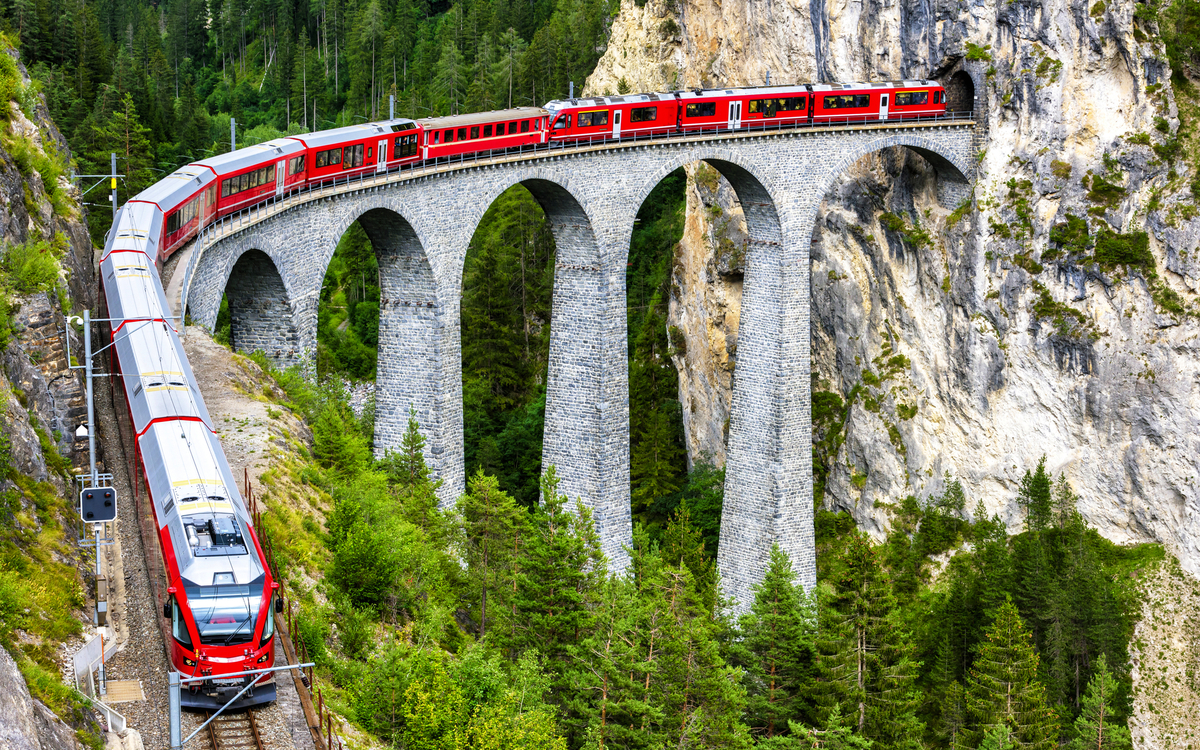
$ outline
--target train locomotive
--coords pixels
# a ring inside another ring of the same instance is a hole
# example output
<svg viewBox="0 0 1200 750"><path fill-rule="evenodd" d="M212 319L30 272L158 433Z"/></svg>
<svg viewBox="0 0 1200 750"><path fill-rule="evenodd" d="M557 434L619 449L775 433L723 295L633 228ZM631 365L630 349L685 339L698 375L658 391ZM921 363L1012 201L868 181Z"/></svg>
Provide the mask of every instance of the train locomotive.
<svg viewBox="0 0 1200 750"><path fill-rule="evenodd" d="M215 710L252 682L237 708L274 701L275 685L269 674L240 677L221 676L273 665L276 646L274 618L282 603L246 507L237 488L172 321L156 263L157 241L165 227L153 203L132 200L120 210L100 261L102 314L104 333L110 342L112 384L122 439L134 457L134 492L145 491L152 509L169 588L163 614L171 622L168 649L173 669L188 677L211 676L181 692L182 706Z"/></svg>
<svg viewBox="0 0 1200 750"><path fill-rule="evenodd" d="M269 676L222 677L274 665L277 651L273 616L281 610L278 589L184 353L159 277L159 265L208 225L226 215L303 188L422 163L570 143L782 127L833 126L945 115L946 91L934 80L884 83L811 84L680 91L550 101L544 106L413 120L400 118L280 138L186 165L128 201L118 212L101 258L101 296L111 348L114 396L122 405L122 434L134 457L134 474L141 472L154 514L170 595L162 613L170 622L172 667L183 675L211 678L183 693L183 706L214 709L250 682L255 683L238 705L270 702L276 693Z"/></svg>

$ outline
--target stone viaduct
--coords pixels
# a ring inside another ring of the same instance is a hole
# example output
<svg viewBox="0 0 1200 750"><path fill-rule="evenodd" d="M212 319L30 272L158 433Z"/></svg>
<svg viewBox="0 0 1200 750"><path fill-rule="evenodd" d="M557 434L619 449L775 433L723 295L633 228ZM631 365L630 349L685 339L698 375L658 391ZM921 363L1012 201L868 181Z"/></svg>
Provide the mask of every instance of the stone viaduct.
<svg viewBox="0 0 1200 750"><path fill-rule="evenodd" d="M382 293L377 383L376 450L399 445L411 404L417 411L431 468L444 481L441 501L450 504L465 490L459 313L464 259L475 229L490 204L509 187L522 183L542 206L555 236L556 250L543 464L557 466L562 491L590 506L612 568L625 568L631 533L625 267L634 219L646 196L670 171L703 160L729 180L741 201L750 234L729 437L726 490L718 562L725 591L746 607L775 541L790 555L802 584L815 585L810 420L810 244L819 204L838 175L866 153L901 145L923 156L937 170L942 202L951 208L966 194L972 172L974 123L967 120L928 124L864 124L850 127L714 134L665 140L596 144L395 173L297 196L211 229L181 258L183 297L194 322L213 328L223 292L229 296L237 349L261 350L284 364L299 362L315 351L318 298L328 263L342 234L358 219L378 254Z"/></svg>

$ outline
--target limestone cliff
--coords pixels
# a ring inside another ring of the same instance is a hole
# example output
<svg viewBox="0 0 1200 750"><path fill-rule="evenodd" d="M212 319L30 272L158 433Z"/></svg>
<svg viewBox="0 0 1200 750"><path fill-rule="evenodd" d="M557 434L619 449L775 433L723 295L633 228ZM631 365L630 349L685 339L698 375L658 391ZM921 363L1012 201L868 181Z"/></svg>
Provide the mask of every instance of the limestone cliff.
<svg viewBox="0 0 1200 750"><path fill-rule="evenodd" d="M1016 481L1044 454L1085 499L1084 515L1113 540L1162 540L1192 573L1200 569L1200 519L1196 518L1200 405L1197 306L1199 224L1187 186L1194 174L1171 153L1179 120L1164 54L1152 27L1138 27L1131 2L1089 3L1082 0L834 3L681 0L678 6L652 0L642 7L627 1L615 21L608 50L587 85L588 92L763 82L769 69L772 82L937 77L952 86L959 107L976 98L979 108L979 173L973 202L961 207L939 204L934 173L920 157L902 150L861 159L827 196L812 242L814 387L849 401L844 423L824 424L845 439L820 441L828 449L825 503L852 510L863 526L880 534L889 520L882 502L938 491L944 471L962 478L974 497L1016 524ZM722 457L736 347L742 279L736 253L741 211L724 180L697 179L693 167L685 235L678 252L670 321L685 337L679 367L689 452ZM1151 261L1137 267L1096 264L1096 240L1139 243L1137 231L1147 231ZM1079 246L1049 241L1053 228L1078 227L1084 222Z"/></svg>
<svg viewBox="0 0 1200 750"><path fill-rule="evenodd" d="M974 196L961 206L939 204L935 174L920 156L898 149L860 159L825 199L811 239L814 439L826 507L850 509L862 527L880 535L889 524L888 502L939 491L945 471L964 480L970 508L979 500L1018 531L1017 482L1042 456L1075 487L1086 519L1112 540L1162 542L1194 577L1200 570L1200 222L1189 186L1198 175L1181 155L1180 119L1196 120L1195 93L1174 90L1155 23L1134 19L1134 2L1081 0L857 0L853 2L652 0L641 7L627 0L614 23L610 45L586 88L592 92L749 83L776 82L937 78L949 86L953 109L976 104L979 167ZM740 211L729 186L703 169L691 168L685 236L677 252L670 320L684 340L678 364L689 452L723 458L743 283L753 283L753 267L741 273L736 253ZM1151 721L1154 709L1143 695L1134 702L1139 747L1163 747L1197 728L1180 715L1168 730Z"/></svg>

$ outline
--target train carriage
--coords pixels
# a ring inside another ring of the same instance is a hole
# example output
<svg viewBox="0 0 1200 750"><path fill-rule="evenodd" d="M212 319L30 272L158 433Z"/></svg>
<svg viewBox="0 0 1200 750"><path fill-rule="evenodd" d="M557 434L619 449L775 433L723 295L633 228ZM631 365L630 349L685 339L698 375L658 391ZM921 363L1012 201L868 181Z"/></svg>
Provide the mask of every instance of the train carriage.
<svg viewBox="0 0 1200 750"><path fill-rule="evenodd" d="M196 163L211 170L218 177L217 200L217 216L223 216L273 196L281 196L285 191L303 183L305 178L303 166L304 145L293 138L280 138L209 158Z"/></svg>
<svg viewBox="0 0 1200 750"><path fill-rule="evenodd" d="M810 86L813 94L812 124L836 124L873 121L882 121L940 114L945 110L944 89L935 81L902 81L898 82L814 84ZM895 99L900 94L902 103L898 104Z"/></svg>
<svg viewBox="0 0 1200 750"><path fill-rule="evenodd" d="M153 204L163 216L165 226L159 239L160 257L164 259L190 239L215 216L217 206L216 199L216 178L212 170L196 164L188 164L141 192L130 204L141 203Z"/></svg>
<svg viewBox="0 0 1200 750"><path fill-rule="evenodd" d="M522 147L545 142L546 134L546 110L534 107L523 107L505 110L472 114L420 119L424 135L423 158L432 159L462 154Z"/></svg>
<svg viewBox="0 0 1200 750"><path fill-rule="evenodd" d="M626 137L670 132L676 129L678 104L674 94L643 94L551 101L544 106L548 114L550 140L585 140Z"/></svg>
<svg viewBox="0 0 1200 750"><path fill-rule="evenodd" d="M290 137L304 147L303 181L314 182L385 171L392 165L418 159L409 131L419 129L414 120L399 118L393 120L350 126Z"/></svg>

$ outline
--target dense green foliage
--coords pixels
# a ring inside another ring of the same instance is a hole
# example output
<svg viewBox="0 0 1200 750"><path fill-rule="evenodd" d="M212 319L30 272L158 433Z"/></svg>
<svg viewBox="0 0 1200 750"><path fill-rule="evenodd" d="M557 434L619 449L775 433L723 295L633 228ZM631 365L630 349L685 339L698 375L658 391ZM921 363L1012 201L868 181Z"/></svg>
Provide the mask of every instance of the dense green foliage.
<svg viewBox="0 0 1200 750"><path fill-rule="evenodd" d="M617 7L611 0L538 0L516 4L500 0L323 0L312 2L269 0L168 0L165 4L140 0L6 0L0 4L0 29L18 37L22 57L40 82L56 122L69 139L83 173L107 174L110 152L118 153L122 201L182 163L228 150L231 117L237 120L238 145L248 145L284 134L310 131L388 116L388 96L396 96L396 114L413 117L538 104L567 94L570 80L580 87L606 46L608 20ZM108 219L98 211L91 226L94 238L103 238ZM0 95L11 78L0 70Z"/></svg>
<svg viewBox="0 0 1200 750"><path fill-rule="evenodd" d="M1011 538L997 517L966 512L968 490L948 476L940 495L897 502L887 542L875 545L846 514L817 513L819 586L811 593L798 588L788 557L776 548L747 615L733 621L720 591L709 539L720 503L712 468L698 467L657 538L637 523L627 572L610 575L587 507L560 494L553 466L538 478L541 501L526 506L501 480L477 467L453 509L440 510L415 419L398 451L373 461L364 430L336 391L317 389L293 373L275 373L291 402L315 428L312 463L296 470L302 481L330 492L332 508L324 530L303 524L324 553L305 552L284 517L268 516L265 524L285 567L326 558L292 583L325 572L324 605L307 593L298 632L318 662L328 701L351 720L387 741L415 747L485 746L504 735L504 747L645 748L669 746L790 749L814 747L877 748L1053 747L1056 740L1124 746L1131 669L1126 647L1138 605L1128 573L1162 558L1156 547L1120 548L1086 527L1075 509L1078 500L1063 481L1054 482L1043 465L1025 475L1018 497L1027 528Z"/></svg>

